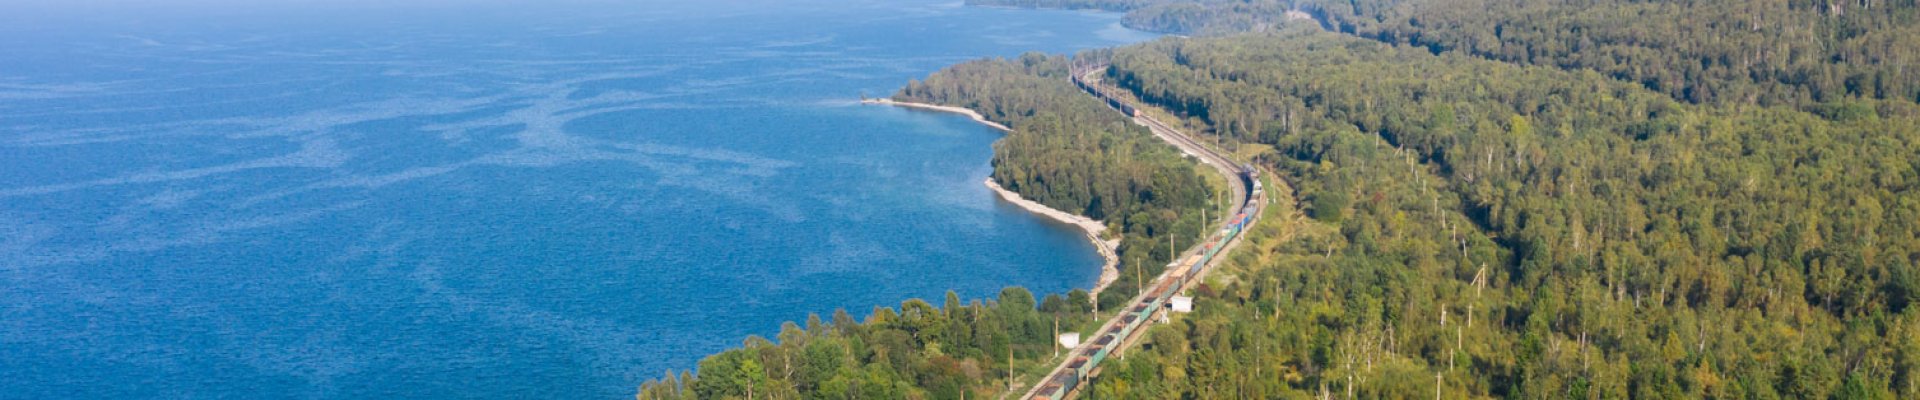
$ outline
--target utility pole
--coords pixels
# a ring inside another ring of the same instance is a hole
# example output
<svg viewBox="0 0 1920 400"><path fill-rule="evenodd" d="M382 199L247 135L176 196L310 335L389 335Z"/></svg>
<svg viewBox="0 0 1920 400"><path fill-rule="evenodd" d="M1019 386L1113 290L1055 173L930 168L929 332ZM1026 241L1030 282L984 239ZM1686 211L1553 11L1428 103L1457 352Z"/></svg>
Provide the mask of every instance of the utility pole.
<svg viewBox="0 0 1920 400"><path fill-rule="evenodd" d="M1144 264L1140 265L1136 265L1136 279L1137 291L1144 294L1144 281L1143 272Z"/></svg>

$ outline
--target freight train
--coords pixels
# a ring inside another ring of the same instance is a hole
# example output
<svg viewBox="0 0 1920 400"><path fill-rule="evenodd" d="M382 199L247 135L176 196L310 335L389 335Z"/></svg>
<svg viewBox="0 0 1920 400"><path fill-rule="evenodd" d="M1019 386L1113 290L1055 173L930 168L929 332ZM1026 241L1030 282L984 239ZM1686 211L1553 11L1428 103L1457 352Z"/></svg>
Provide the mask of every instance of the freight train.
<svg viewBox="0 0 1920 400"><path fill-rule="evenodd" d="M1222 252L1222 248L1241 233L1257 216L1264 192L1252 169L1243 167L1238 178L1245 180L1251 193L1237 214L1218 232L1211 236L1198 253L1174 264L1160 281L1110 325L1102 328L1094 339L1074 354L1064 370L1044 381L1032 398L1037 399L1060 400L1088 381L1094 372L1122 342L1142 329L1146 322L1169 304L1170 299L1191 281L1198 279L1210 262Z"/></svg>
<svg viewBox="0 0 1920 400"><path fill-rule="evenodd" d="M1098 98L1104 101L1109 105L1129 117L1136 117L1140 116L1139 110L1132 106L1120 100L1111 93L1108 93L1106 88L1100 87L1084 80L1083 76L1093 70L1091 69L1085 70L1075 69L1071 72L1072 76L1071 79L1074 84L1080 88L1094 94Z"/></svg>
<svg viewBox="0 0 1920 400"><path fill-rule="evenodd" d="M1034 392L1031 399L1063 400L1087 382L1104 361L1128 339L1142 330L1148 321L1169 305L1171 298L1201 276L1215 257L1255 219L1263 202L1264 191L1256 170L1251 164L1229 164L1248 192L1237 213L1194 254L1173 264L1149 290L1112 322L1098 330L1091 341L1069 354L1070 360L1058 373L1048 376ZM1086 81L1082 77L1107 66L1103 65L1077 65L1069 70L1073 83L1129 117L1140 117L1139 110L1093 82Z"/></svg>

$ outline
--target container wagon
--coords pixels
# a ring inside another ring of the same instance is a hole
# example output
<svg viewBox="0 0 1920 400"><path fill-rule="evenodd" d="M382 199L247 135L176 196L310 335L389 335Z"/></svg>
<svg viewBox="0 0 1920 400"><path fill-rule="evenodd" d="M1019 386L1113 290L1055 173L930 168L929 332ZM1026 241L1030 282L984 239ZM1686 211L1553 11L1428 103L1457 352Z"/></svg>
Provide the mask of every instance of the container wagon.
<svg viewBox="0 0 1920 400"><path fill-rule="evenodd" d="M1064 400L1066 395L1079 385L1079 377L1070 370L1067 373L1057 376L1044 384L1035 396L1036 399L1059 400Z"/></svg>

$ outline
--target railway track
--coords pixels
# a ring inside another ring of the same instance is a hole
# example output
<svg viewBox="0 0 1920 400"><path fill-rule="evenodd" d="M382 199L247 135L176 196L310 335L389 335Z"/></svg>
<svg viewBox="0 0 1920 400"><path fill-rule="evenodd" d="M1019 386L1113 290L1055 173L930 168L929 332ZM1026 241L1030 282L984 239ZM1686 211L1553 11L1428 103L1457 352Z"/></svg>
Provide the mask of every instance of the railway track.
<svg viewBox="0 0 1920 400"><path fill-rule="evenodd" d="M1128 348L1151 320L1165 312L1172 297L1199 281L1243 232L1256 218L1261 209L1263 190L1252 167L1238 163L1178 130L1141 112L1139 106L1087 77L1106 68L1105 64L1073 69L1071 75L1073 83L1149 129L1155 135L1221 172L1232 188L1233 209L1239 212L1222 216L1220 229L1206 235L1155 279L1148 289L1139 294L1095 332L1091 339L1070 351L1066 359L1052 370L1020 398L1058 400L1072 397L1084 388L1106 359Z"/></svg>

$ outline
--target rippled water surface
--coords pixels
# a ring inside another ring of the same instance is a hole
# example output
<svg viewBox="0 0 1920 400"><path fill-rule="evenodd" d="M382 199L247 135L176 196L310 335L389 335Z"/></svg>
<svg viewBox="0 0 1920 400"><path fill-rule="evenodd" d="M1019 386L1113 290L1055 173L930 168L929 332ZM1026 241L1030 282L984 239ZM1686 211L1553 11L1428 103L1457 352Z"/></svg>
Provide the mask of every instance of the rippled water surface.
<svg viewBox="0 0 1920 400"><path fill-rule="evenodd" d="M155 2L81 0L0 4L0 252L0 398L621 398L641 381L812 313L855 311L955 290L968 297L986 297L1008 284L1047 293L1091 285L1100 260L1078 234L1000 203L981 186L996 133L952 116L852 104L860 94L883 95L909 80L962 60L1039 50L1059 52L1145 40L1147 35L1119 28L1115 15L965 7L941 1L415 1Z"/></svg>

